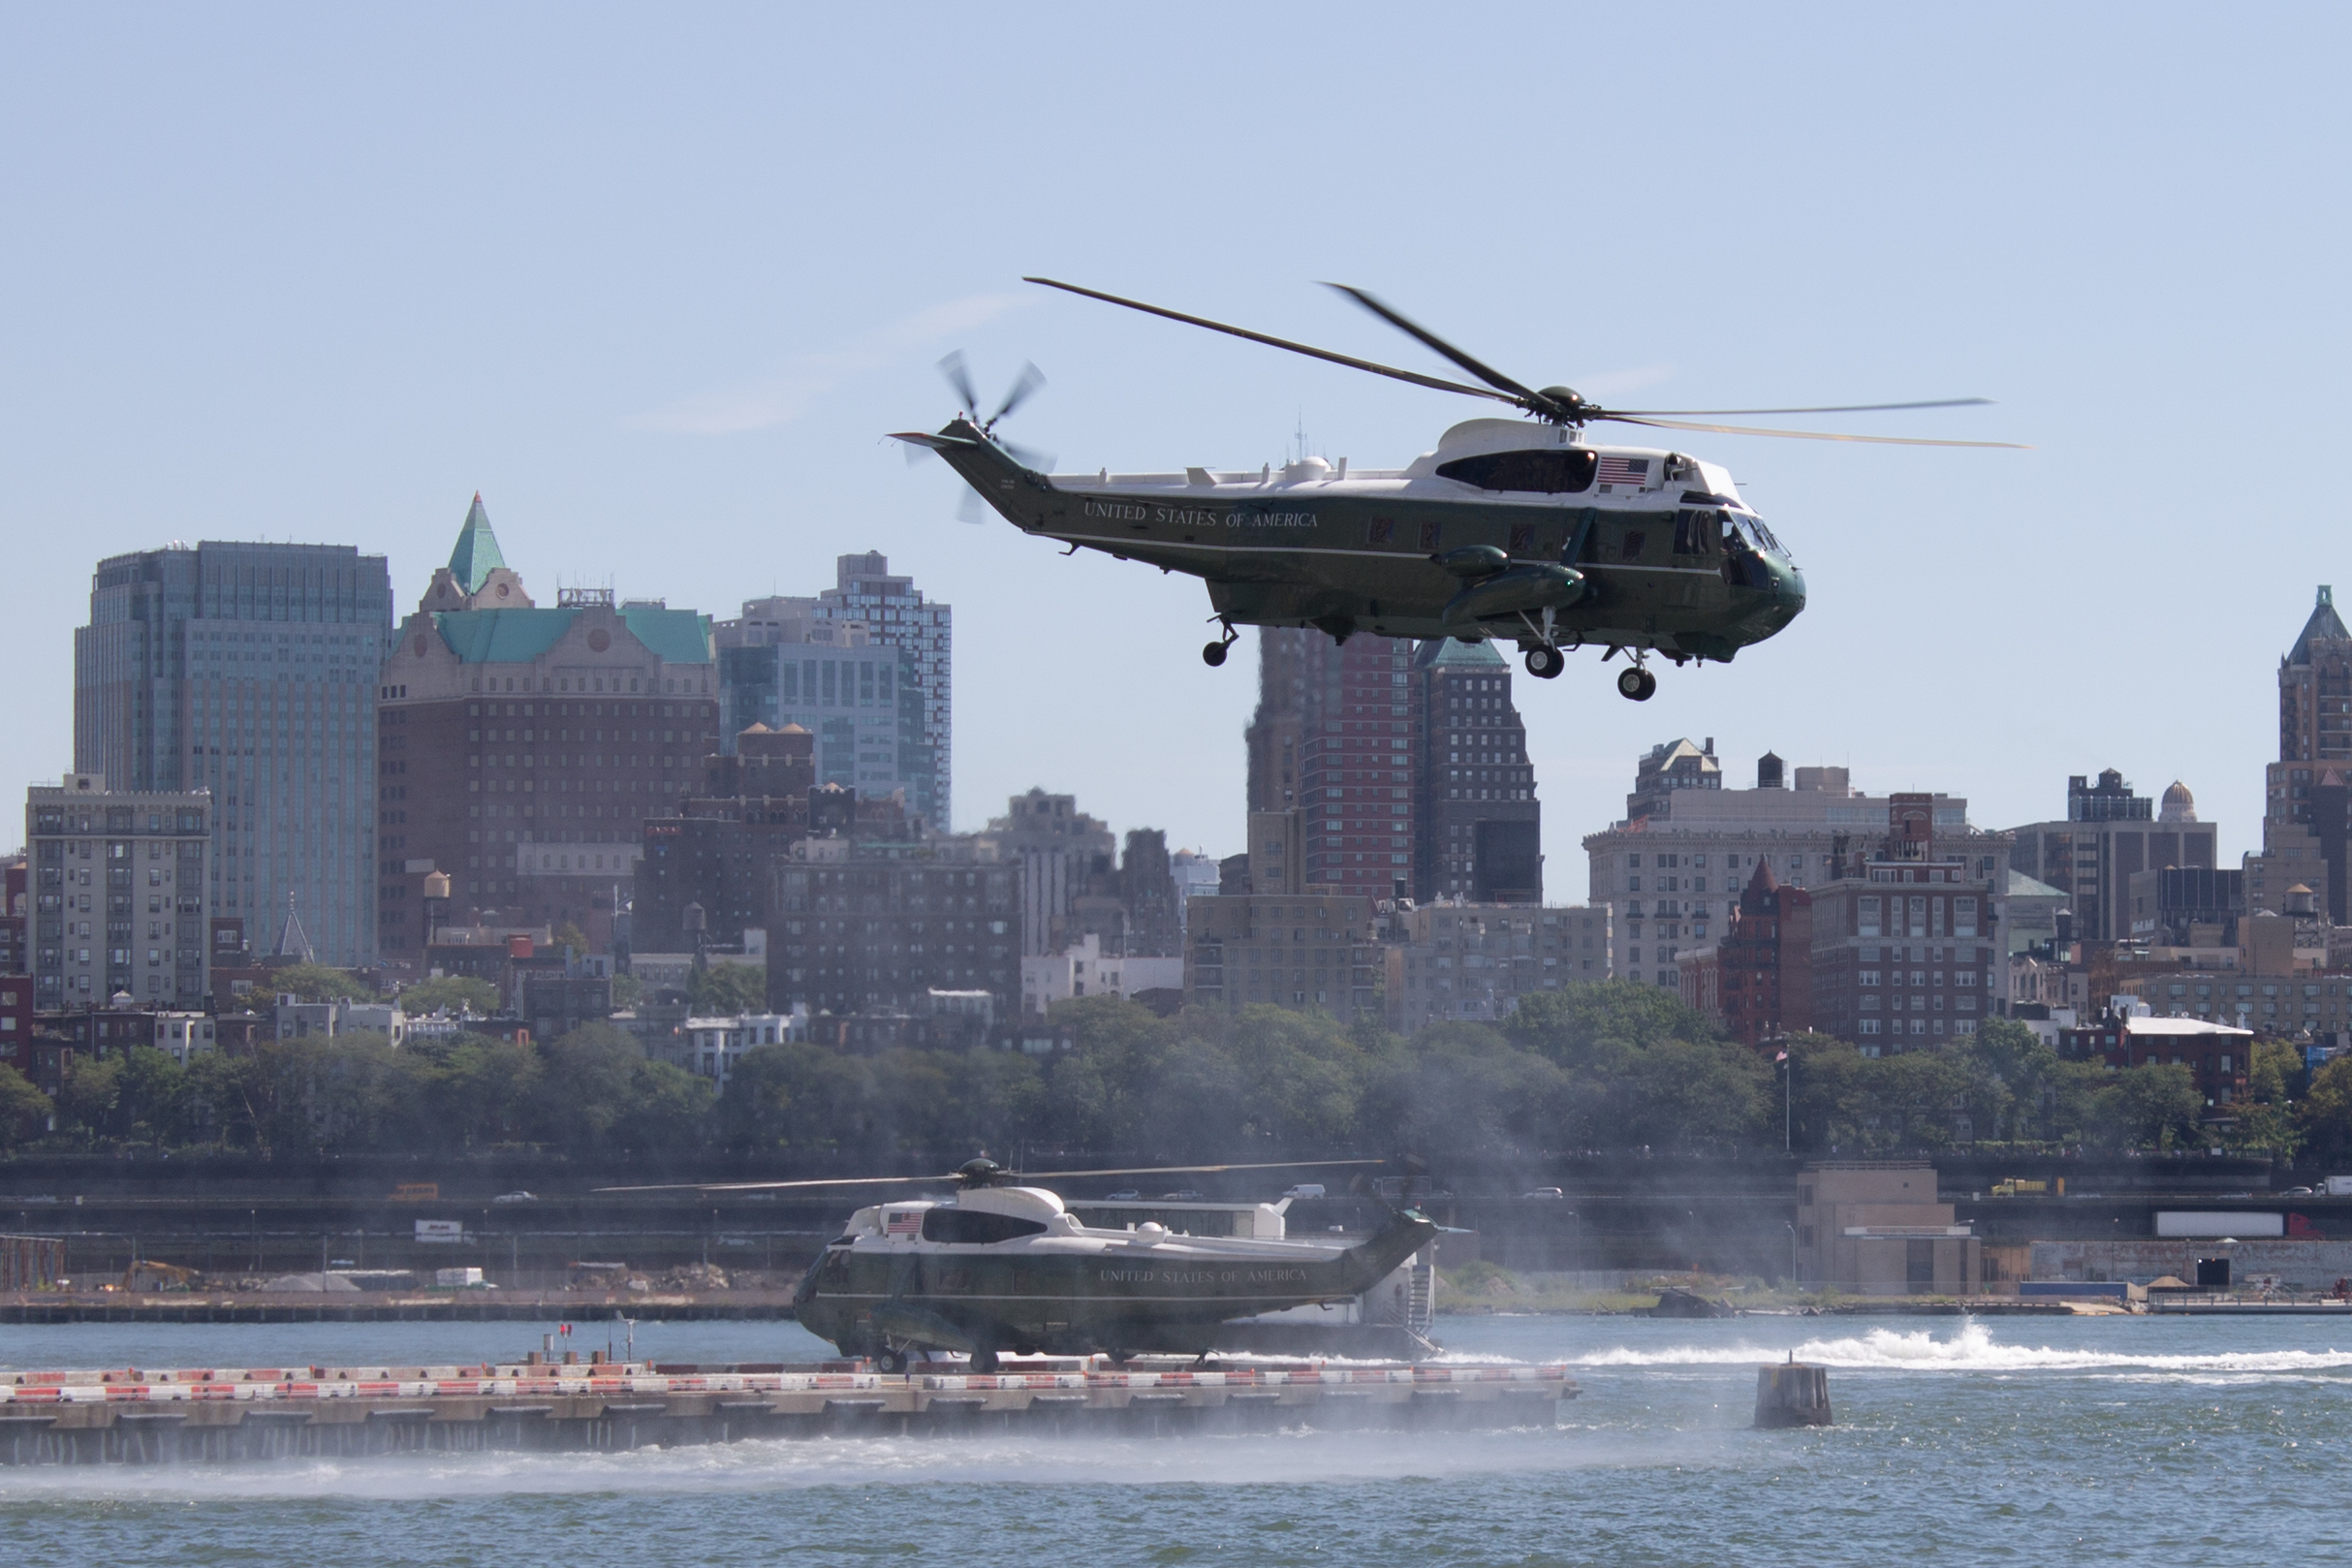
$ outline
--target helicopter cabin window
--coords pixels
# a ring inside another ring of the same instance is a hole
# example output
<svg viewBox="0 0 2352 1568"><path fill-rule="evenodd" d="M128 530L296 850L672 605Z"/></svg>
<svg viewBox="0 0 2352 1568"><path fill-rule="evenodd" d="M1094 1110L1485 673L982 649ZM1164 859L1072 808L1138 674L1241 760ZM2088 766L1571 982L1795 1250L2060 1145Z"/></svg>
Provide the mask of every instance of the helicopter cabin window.
<svg viewBox="0 0 2352 1568"><path fill-rule="evenodd" d="M1723 537L1722 515L1712 511L1685 511L1677 512L1674 553L1682 556L1712 556L1720 552Z"/></svg>
<svg viewBox="0 0 2352 1568"><path fill-rule="evenodd" d="M955 1243L988 1244L1045 1233L1045 1223L1003 1214L943 1207L925 1210L921 1235L925 1241Z"/></svg>
<svg viewBox="0 0 2352 1568"><path fill-rule="evenodd" d="M1550 493L1570 493L1587 490L1593 483L1598 455L1590 448L1572 447L1559 449L1483 454L1438 465L1437 475L1488 490Z"/></svg>

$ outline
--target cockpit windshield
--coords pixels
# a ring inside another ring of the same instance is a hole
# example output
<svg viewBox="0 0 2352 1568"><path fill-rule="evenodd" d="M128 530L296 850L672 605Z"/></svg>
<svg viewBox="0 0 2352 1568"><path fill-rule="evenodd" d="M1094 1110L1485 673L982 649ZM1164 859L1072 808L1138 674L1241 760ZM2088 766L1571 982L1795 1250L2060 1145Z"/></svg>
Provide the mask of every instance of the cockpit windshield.
<svg viewBox="0 0 2352 1568"><path fill-rule="evenodd" d="M1757 549L1772 555L1786 558L1786 552L1760 517L1751 513L1741 512L1726 513L1738 530Z"/></svg>

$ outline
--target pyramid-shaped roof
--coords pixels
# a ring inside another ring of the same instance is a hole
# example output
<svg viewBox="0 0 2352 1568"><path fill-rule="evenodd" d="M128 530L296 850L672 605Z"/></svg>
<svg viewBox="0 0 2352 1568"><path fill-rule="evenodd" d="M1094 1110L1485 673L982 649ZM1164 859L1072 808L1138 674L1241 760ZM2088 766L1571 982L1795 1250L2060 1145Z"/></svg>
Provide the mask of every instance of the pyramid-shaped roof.
<svg viewBox="0 0 2352 1568"><path fill-rule="evenodd" d="M2310 643L2315 640L2352 641L2352 635L2332 606L2332 586L2320 585L2317 590L2315 607L2288 656L2288 663L2295 665L2310 664Z"/></svg>
<svg viewBox="0 0 2352 1568"><path fill-rule="evenodd" d="M1419 668L1506 668L1506 662L1489 639L1469 643L1454 638L1440 638L1425 642L1417 651L1416 664Z"/></svg>
<svg viewBox="0 0 2352 1568"><path fill-rule="evenodd" d="M296 911L294 894L290 892L288 895L288 911L273 953L275 956L294 958L304 963L315 962L315 953L299 922Z"/></svg>
<svg viewBox="0 0 2352 1568"><path fill-rule="evenodd" d="M449 568L462 590L469 595L480 591L492 570L507 566L478 491L474 496L449 563Z"/></svg>

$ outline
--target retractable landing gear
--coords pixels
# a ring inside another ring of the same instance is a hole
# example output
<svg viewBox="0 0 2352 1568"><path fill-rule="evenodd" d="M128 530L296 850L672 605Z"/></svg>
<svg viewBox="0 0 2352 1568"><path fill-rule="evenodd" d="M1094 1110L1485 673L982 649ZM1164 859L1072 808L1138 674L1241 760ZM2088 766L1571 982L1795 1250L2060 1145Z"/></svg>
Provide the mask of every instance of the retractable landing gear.
<svg viewBox="0 0 2352 1568"><path fill-rule="evenodd" d="M1563 672L1566 662L1565 655L1556 647L1540 644L1524 649L1524 666L1530 675L1547 680L1554 678Z"/></svg>
<svg viewBox="0 0 2352 1568"><path fill-rule="evenodd" d="M1203 661L1211 668L1219 668L1226 662L1230 647L1239 636L1229 620L1215 616L1221 623L1223 630L1221 639L1207 643L1202 650Z"/></svg>
<svg viewBox="0 0 2352 1568"><path fill-rule="evenodd" d="M905 1372L909 1362L908 1353L903 1348L887 1346L872 1357L877 1371L893 1375Z"/></svg>
<svg viewBox="0 0 2352 1568"><path fill-rule="evenodd" d="M1621 671L1616 678L1616 687L1622 697L1637 702L1646 702L1658 688L1655 676L1644 668L1630 667Z"/></svg>

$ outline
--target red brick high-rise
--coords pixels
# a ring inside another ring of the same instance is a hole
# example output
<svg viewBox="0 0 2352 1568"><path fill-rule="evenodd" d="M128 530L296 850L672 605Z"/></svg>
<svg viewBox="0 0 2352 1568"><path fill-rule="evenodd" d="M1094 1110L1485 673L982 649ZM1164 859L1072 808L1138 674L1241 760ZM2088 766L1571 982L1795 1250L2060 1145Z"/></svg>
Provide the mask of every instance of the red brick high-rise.
<svg viewBox="0 0 2352 1568"><path fill-rule="evenodd" d="M631 894L646 817L666 814L702 785L705 760L718 749L718 706L708 617L654 602L613 602L611 590L563 590L556 609L537 608L504 559L477 496L448 566L436 571L418 610L400 627L379 676L377 768L379 863L378 939L386 961L421 969L426 936L423 882L437 869L453 881L445 922L472 925L468 912L496 910L501 925L578 925L593 947L609 941L611 912Z"/></svg>

